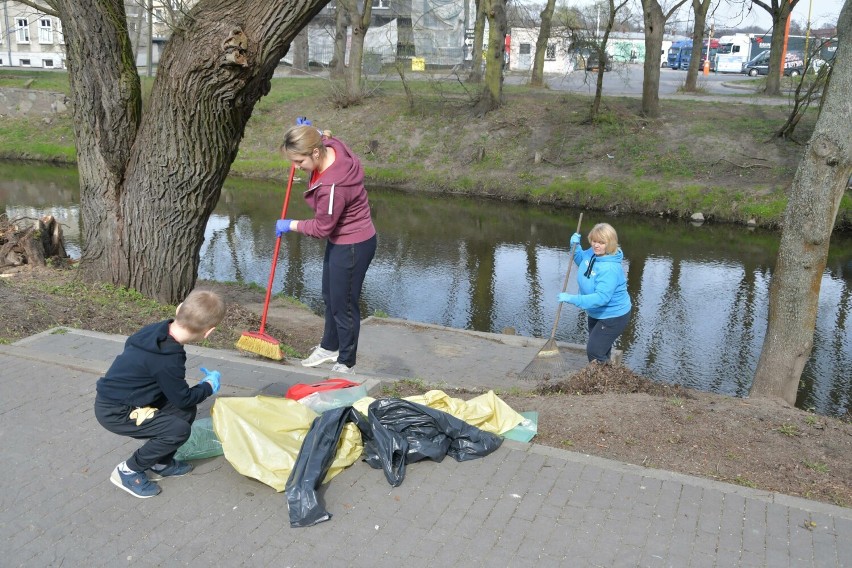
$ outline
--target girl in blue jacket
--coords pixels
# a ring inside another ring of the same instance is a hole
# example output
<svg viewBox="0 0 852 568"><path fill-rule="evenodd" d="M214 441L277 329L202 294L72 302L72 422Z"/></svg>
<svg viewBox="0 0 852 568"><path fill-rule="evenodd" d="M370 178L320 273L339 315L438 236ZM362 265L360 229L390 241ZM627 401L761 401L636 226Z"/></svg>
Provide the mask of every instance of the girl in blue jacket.
<svg viewBox="0 0 852 568"><path fill-rule="evenodd" d="M623 254L618 244L617 234L614 228L605 222L594 226L588 235L590 248L583 250L581 244L581 235L575 232L568 243L574 247L574 261L578 268L578 294L560 293L558 298L560 302L570 303L586 311L588 322L589 337L587 344L588 361L609 362L612 346L627 326L632 306L627 290L626 279L622 266Z"/></svg>

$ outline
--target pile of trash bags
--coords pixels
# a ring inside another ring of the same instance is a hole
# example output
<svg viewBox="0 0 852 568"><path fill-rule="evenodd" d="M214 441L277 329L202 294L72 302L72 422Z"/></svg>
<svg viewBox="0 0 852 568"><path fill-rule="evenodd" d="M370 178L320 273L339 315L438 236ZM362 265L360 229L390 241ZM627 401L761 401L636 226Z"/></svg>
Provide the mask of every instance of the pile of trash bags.
<svg viewBox="0 0 852 568"><path fill-rule="evenodd" d="M286 494L291 527L307 527L330 519L331 515L317 497L317 489L360 458L373 468L381 469L392 487L403 483L407 465L427 458L440 463L447 455L460 462L486 456L500 447L505 433L530 426L528 418L514 411L491 391L468 401L453 398L438 389L416 397L376 399L367 396L363 386L354 383L344 388L317 389L309 394L300 393L300 400L280 396L224 397L218 399L211 410L212 424L225 457L239 473L258 480Z"/></svg>

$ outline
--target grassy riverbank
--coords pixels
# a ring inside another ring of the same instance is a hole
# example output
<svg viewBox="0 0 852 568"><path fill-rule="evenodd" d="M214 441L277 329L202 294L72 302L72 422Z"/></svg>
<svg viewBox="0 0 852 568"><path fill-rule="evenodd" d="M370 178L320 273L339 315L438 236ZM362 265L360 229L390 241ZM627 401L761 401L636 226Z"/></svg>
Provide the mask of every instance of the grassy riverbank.
<svg viewBox="0 0 852 568"><path fill-rule="evenodd" d="M751 96L730 97L729 103L663 99L663 118L649 121L638 116L639 99L605 96L601 119L595 126L587 123L590 96L507 85L505 106L481 119L471 118L470 103L477 89L437 75L421 75L408 83L412 94L409 100L399 80L371 83L372 93L361 105L340 110L332 103L333 84L318 78L274 78L271 92L258 104L248 125L231 174L250 178L283 179L286 171L277 151L283 130L299 116L306 116L349 143L363 159L370 184L395 186L410 190L468 194L604 210L685 217L700 211L709 220L777 226L781 220L789 186L816 118L813 112L798 125L798 143L775 139L772 134L786 118L787 106L750 104ZM74 143L71 116L61 115L45 120L45 116L5 117L0 122L0 158L74 162ZM0 72L0 87L19 87L34 78L29 89L68 90L63 73ZM838 227L852 228L852 198L846 195L838 216ZM142 78L146 93L150 88L150 79Z"/></svg>

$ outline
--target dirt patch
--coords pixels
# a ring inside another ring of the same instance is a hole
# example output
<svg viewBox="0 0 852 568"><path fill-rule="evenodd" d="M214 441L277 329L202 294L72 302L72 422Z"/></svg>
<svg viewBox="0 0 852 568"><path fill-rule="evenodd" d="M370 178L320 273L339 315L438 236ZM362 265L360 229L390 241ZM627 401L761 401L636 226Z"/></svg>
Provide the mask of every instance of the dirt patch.
<svg viewBox="0 0 852 568"><path fill-rule="evenodd" d="M538 433L532 442L649 467L687 474L852 507L852 416L839 419L816 415L768 401L739 399L661 384L636 374L625 367L590 365L560 383L536 385L528 391L499 392L500 397L516 411L538 411ZM80 281L75 270L23 270L0 277L0 343L9 343L59 325L127 335L146 324L172 315L175 307L158 305L132 293L102 285L89 285ZM205 345L230 350L243 331L257 331L265 292L255 287L203 282L198 285L219 291L229 303L226 318ZM267 331L302 355L308 352L321 336L323 320L304 307L276 297L271 305ZM408 380L386 386L385 395L403 396L425 392L430 386ZM438 387L459 398L470 398L474 393Z"/></svg>

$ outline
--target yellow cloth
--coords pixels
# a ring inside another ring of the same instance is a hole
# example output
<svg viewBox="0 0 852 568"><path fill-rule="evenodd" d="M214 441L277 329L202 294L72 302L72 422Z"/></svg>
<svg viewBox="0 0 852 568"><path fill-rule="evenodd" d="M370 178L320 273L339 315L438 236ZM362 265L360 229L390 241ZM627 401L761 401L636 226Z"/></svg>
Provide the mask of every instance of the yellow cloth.
<svg viewBox="0 0 852 568"><path fill-rule="evenodd" d="M139 426L145 421L153 417L158 409L153 407L141 407L133 410L129 415L129 419L134 419L137 426Z"/></svg>
<svg viewBox="0 0 852 568"><path fill-rule="evenodd" d="M287 480L294 466L303 442L317 413L298 402L287 398L259 396L255 397L223 397L217 399L211 411L212 420L215 432L221 442L225 457L240 474L259 480L280 492L285 489ZM341 471L359 459L364 449L360 431L352 422L344 427L334 459L323 482L326 483Z"/></svg>
<svg viewBox="0 0 852 568"><path fill-rule="evenodd" d="M407 397L403 399L413 402L438 410L445 412L485 431L496 434L501 435L515 427L523 421L524 417L509 406L492 391L483 394L466 401L457 398L453 398L441 390L431 390L424 394ZM352 405L366 417L369 404L376 400L370 397L365 397Z"/></svg>

